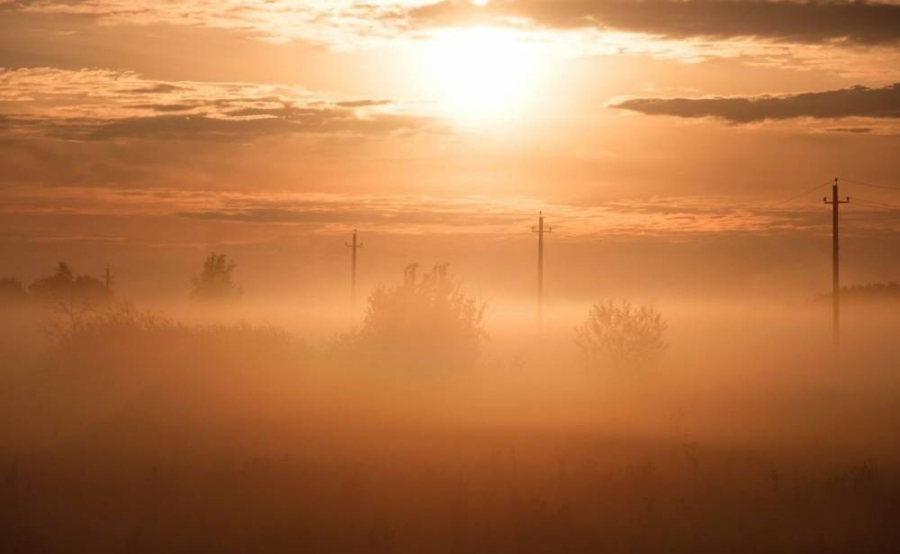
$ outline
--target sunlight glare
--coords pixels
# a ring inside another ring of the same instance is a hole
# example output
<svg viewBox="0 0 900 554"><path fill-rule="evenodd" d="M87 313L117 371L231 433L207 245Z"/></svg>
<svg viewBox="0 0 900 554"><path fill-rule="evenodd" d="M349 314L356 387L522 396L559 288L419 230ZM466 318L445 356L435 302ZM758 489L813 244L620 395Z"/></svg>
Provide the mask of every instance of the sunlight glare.
<svg viewBox="0 0 900 554"><path fill-rule="evenodd" d="M441 111L465 124L482 124L509 118L522 111L530 95L534 94L534 86L541 60L538 45L528 41L515 31L488 27L438 30L427 44L425 59L434 95Z"/></svg>

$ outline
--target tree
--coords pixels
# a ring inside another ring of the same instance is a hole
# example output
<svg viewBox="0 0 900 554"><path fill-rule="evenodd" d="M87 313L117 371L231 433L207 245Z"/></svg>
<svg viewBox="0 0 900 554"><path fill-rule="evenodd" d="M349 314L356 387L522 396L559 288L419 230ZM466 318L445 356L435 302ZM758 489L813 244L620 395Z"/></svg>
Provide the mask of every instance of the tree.
<svg viewBox="0 0 900 554"><path fill-rule="evenodd" d="M378 363L407 367L455 366L473 363L477 358L481 343L487 336L481 325L486 305L464 294L460 281L449 276L446 265L437 265L419 280L417 276L418 264L411 264L405 269L403 281L390 286L380 286L369 296L367 312L360 328L350 335L351 342L361 354Z"/></svg>
<svg viewBox="0 0 900 554"><path fill-rule="evenodd" d="M593 305L584 324L576 330L576 342L587 364L596 367L608 367L616 369L645 367L657 361L666 349L663 336L668 326L659 312L650 306L642 305L634 306L626 301L618 302L609 301Z"/></svg>
<svg viewBox="0 0 900 554"><path fill-rule="evenodd" d="M0 303L14 303L24 301L27 297L25 289L21 280L9 277L0 278Z"/></svg>
<svg viewBox="0 0 900 554"><path fill-rule="evenodd" d="M242 293L241 289L233 281L232 276L236 266L235 262L228 259L227 255L211 252L204 261L201 273L193 277L193 288L191 297L198 300L218 302L239 299Z"/></svg>
<svg viewBox="0 0 900 554"><path fill-rule="evenodd" d="M35 280L29 287L30 292L36 296L47 297L72 289L75 278L73 272L65 262L59 262L56 271L51 275Z"/></svg>
<svg viewBox="0 0 900 554"><path fill-rule="evenodd" d="M888 282L886 283L871 283L862 285L842 286L840 293L842 301L851 302L887 302L900 300L900 283L894 282ZM832 293L828 293L820 295L814 299L818 302L832 302Z"/></svg>
<svg viewBox="0 0 900 554"><path fill-rule="evenodd" d="M43 302L67 320L72 329L76 329L82 325L87 315L94 311L109 300L110 294L106 287L99 279L85 275L75 275L66 262L59 262L56 271L51 275L35 280L29 287L29 291L34 297Z"/></svg>

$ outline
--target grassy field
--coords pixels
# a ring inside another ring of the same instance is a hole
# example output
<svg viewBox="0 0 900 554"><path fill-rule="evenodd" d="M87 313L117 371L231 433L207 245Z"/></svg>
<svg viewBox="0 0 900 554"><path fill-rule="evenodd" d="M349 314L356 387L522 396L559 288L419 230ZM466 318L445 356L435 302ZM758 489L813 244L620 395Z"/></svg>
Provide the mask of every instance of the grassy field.
<svg viewBox="0 0 900 554"><path fill-rule="evenodd" d="M308 342L280 328L242 323L183 323L134 311L113 311L80 330L45 334L46 312L5 312L0 348L4 357L0 409L0 552L894 552L900 539L900 416L894 312L867 309L849 313L844 360L835 366L815 311L787 309L750 317L747 310L672 310L669 352L654 370L626 375L579 366L571 342L571 328L552 329L540 351L526 338L488 347L471 367L392 365L389 351L378 365L338 346Z"/></svg>

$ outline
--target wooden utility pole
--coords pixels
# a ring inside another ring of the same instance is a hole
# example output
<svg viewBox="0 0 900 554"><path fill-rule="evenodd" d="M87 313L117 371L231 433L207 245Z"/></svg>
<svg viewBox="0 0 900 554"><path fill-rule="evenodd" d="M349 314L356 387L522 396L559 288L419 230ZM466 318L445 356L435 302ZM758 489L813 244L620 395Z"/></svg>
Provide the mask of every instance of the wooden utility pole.
<svg viewBox="0 0 900 554"><path fill-rule="evenodd" d="M352 243L345 243L345 246L352 249L351 276L351 313L352 317L355 317L356 311L355 307L356 305L356 286L357 264L357 253L358 249L362 248L364 244L357 242L357 230L354 229L352 237Z"/></svg>
<svg viewBox="0 0 900 554"><path fill-rule="evenodd" d="M840 342L840 274L839 241L839 205L849 203L850 199L848 196L844 200L840 200L838 194L838 178L834 179L831 201L826 196L823 200L825 204L831 204L833 209L833 292L832 296L833 302L833 345L836 352L839 348Z"/></svg>
<svg viewBox="0 0 900 554"><path fill-rule="evenodd" d="M538 233L538 269L537 292L537 302L538 324L539 333L543 333L543 277L544 255L544 234L552 232L552 227L545 227L543 213L539 212L539 223L537 227L532 226L532 232Z"/></svg>

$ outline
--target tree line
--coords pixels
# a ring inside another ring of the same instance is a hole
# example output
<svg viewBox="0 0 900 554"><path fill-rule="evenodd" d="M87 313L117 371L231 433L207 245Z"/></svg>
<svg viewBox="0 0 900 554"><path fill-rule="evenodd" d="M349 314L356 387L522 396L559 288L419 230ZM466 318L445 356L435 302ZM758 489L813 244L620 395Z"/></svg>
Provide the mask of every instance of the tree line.
<svg viewBox="0 0 900 554"><path fill-rule="evenodd" d="M440 264L420 274L418 264L408 264L399 283L377 286L369 296L366 311L360 324L339 340L340 348L355 358L393 366L446 365L450 367L474 363L487 336L483 323L486 303L464 292L461 280L451 275L447 264ZM575 342L586 364L593 366L628 368L651 366L667 349L663 337L668 325L653 306L633 305L626 301L606 301L590 306L586 320L575 331ZM0 278L0 299L8 301L38 300L48 304L66 319L69 329L76 331L84 327L90 316L113 298L112 279L108 273L103 279L74 273L67 263L60 262L53 274L37 279L26 287L18 278ZM233 279L237 264L225 254L211 252L203 261L199 272L193 276L190 297L205 304L240 300L243 290Z"/></svg>
<svg viewBox="0 0 900 554"><path fill-rule="evenodd" d="M5 304L32 300L55 303L65 300L86 302L100 304L111 299L113 295L113 278L109 272L101 278L85 274L76 274L68 263L59 261L53 273L35 280L27 285L17 277L0 277L0 300ZM235 284L232 277L236 264L225 255L212 252L205 258L201 270L192 280L191 297L198 300L221 301L240 298L243 289Z"/></svg>
<svg viewBox="0 0 900 554"><path fill-rule="evenodd" d="M70 298L93 299L99 302L108 298L112 295L111 284L93 276L80 274L76 274L66 262L59 262L55 271L49 275L37 279L27 286L19 279L14 277L0 277L0 298L8 302L13 301L25 301L30 299L48 301L56 301L62 298Z"/></svg>

